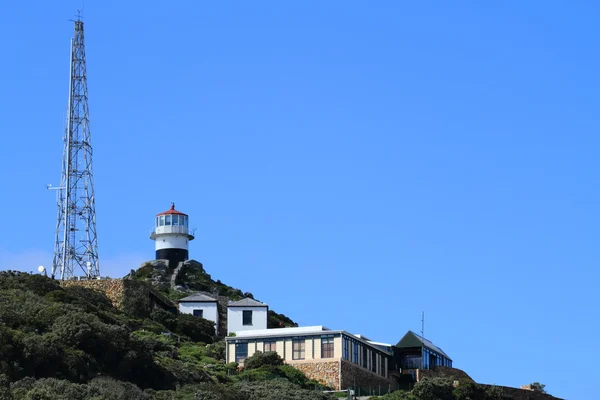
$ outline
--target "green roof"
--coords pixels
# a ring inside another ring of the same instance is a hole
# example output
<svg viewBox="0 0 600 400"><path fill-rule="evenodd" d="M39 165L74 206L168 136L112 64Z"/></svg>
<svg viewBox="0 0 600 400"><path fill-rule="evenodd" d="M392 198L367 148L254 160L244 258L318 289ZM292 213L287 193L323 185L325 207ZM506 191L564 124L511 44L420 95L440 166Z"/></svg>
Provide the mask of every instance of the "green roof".
<svg viewBox="0 0 600 400"><path fill-rule="evenodd" d="M450 360L452 359L439 347L434 344L430 341L415 333L409 330L403 337L396 345L396 347L401 348L419 347L423 346L435 352L436 352Z"/></svg>

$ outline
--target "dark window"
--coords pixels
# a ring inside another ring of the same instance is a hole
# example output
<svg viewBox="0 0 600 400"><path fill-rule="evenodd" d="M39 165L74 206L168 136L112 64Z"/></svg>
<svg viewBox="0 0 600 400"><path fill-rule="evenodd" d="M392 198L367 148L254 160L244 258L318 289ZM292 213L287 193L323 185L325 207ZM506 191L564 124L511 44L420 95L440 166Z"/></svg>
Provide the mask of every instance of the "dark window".
<svg viewBox="0 0 600 400"><path fill-rule="evenodd" d="M193 315L196 317L203 317L203 310L201 309L197 310L193 310Z"/></svg>
<svg viewBox="0 0 600 400"><path fill-rule="evenodd" d="M358 342L354 341L353 340L352 347L352 362L358 364L359 360L358 359L359 350L359 346Z"/></svg>
<svg viewBox="0 0 600 400"><path fill-rule="evenodd" d="M371 354L371 371L376 372L376 366L377 368L376 359L377 354L376 353L372 351Z"/></svg>
<svg viewBox="0 0 600 400"><path fill-rule="evenodd" d="M248 356L248 343L239 343L235 345L235 361L239 363L240 362L244 361Z"/></svg>
<svg viewBox="0 0 600 400"><path fill-rule="evenodd" d="M380 373L381 375L386 376L385 363L385 357L381 356L380 357Z"/></svg>
<svg viewBox="0 0 600 400"><path fill-rule="evenodd" d="M368 347L364 346L362 348L362 367L366 369L368 364L367 365L368 360L367 362L368 353L367 348Z"/></svg>
<svg viewBox="0 0 600 400"><path fill-rule="evenodd" d="M276 351L276 341L265 341L264 344L264 352Z"/></svg>
<svg viewBox="0 0 600 400"><path fill-rule="evenodd" d="M321 358L333 358L334 356L334 340L333 336L322 336L321 339Z"/></svg>
<svg viewBox="0 0 600 400"><path fill-rule="evenodd" d="M170 226L171 224L171 215L166 215L165 218L165 225Z"/></svg>
<svg viewBox="0 0 600 400"><path fill-rule="evenodd" d="M343 336L342 337L342 345L343 355L343 359L348 360L349 360L349 341L347 337Z"/></svg>
<svg viewBox="0 0 600 400"><path fill-rule="evenodd" d="M296 340L292 340L293 355L292 359L295 360L303 360L305 357L305 340L303 339L298 339Z"/></svg>
<svg viewBox="0 0 600 400"><path fill-rule="evenodd" d="M243 325L252 325L252 310L243 310Z"/></svg>

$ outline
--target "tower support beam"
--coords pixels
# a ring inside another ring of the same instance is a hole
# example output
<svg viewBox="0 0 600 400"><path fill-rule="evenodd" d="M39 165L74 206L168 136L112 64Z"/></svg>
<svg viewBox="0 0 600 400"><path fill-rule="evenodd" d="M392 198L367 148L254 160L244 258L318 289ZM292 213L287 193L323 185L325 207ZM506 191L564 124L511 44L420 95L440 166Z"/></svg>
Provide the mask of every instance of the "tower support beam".
<svg viewBox="0 0 600 400"><path fill-rule="evenodd" d="M92 278L100 276L96 227L95 199L93 177L91 140L88 101L88 95L83 21L79 18L75 23L74 35L71 42L70 76L68 110L65 133L63 141L64 145L62 166L61 183L58 189L57 202L58 210L52 271L52 277L64 280L77 276Z"/></svg>

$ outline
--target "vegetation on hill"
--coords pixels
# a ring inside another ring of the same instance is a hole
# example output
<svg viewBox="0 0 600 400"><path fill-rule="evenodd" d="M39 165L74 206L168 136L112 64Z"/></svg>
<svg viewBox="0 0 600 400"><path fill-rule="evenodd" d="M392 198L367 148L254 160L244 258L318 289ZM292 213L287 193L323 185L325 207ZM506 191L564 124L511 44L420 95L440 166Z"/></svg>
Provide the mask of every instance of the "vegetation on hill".
<svg viewBox="0 0 600 400"><path fill-rule="evenodd" d="M319 394L302 388L301 382L309 382L303 375L292 375L283 365L268 373L258 367L253 374L250 369L238 374L236 363L226 364L224 360L224 342L211 343L214 336L214 326L210 321L186 315L175 315L163 310L156 310L147 318L127 314L114 308L103 293L80 287L61 287L57 282L43 276L12 272L0 272L0 399L115 399L238 399L242 400L269 399L267 392L284 391L286 398L327 398L312 396Z"/></svg>
<svg viewBox="0 0 600 400"><path fill-rule="evenodd" d="M222 340L214 342L215 330L213 323L204 319L157 309L150 312L139 312L139 307L125 307L125 312L114 308L104 293L77 286L63 287L58 282L42 276L15 272L0 272L0 400L52 400L56 399L129 400L275 400L298 399L318 400L333 399L318 382L309 380L303 373L284 363L276 352L257 353L246 360L244 369L240 371L237 363L225 363L225 345ZM419 382L411 392L397 392L383 396L380 400L450 400L547 399L552 397L540 392L521 391L516 395L505 388L489 387L465 380L456 388L448 378L436 377ZM128 293L130 304L146 304L135 296L148 295L142 290ZM290 320L279 314L273 315L285 323ZM230 287L230 293L240 293Z"/></svg>
<svg viewBox="0 0 600 400"><path fill-rule="evenodd" d="M159 261L145 262L138 270L131 272L129 276L134 279L143 281L150 284L157 290L172 300L178 300L197 292L203 292L211 296L228 301L236 301L246 297L254 298L253 294L249 292L245 292L227 285L218 280L214 280L209 273L206 272L201 263L194 261L186 262L175 278L173 286L172 277L173 269L167 268L163 262ZM269 310L267 324L267 328L277 328L298 326L298 324L285 315L277 313L273 310ZM220 311L222 314L221 320L225 321L226 315L225 304Z"/></svg>

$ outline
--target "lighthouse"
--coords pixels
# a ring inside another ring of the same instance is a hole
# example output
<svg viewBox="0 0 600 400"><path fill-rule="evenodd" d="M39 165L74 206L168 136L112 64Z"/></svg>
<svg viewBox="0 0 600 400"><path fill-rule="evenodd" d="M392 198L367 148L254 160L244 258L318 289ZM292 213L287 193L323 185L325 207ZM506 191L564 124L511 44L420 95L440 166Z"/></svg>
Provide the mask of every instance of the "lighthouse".
<svg viewBox="0 0 600 400"><path fill-rule="evenodd" d="M156 260L162 259L168 260L170 268L175 268L180 262L188 260L189 255L188 248L189 241L193 240L194 236L189 233L188 222L188 215L176 210L173 202L171 208L163 213L157 214L155 222L155 227L151 234L150 239L155 240Z"/></svg>

